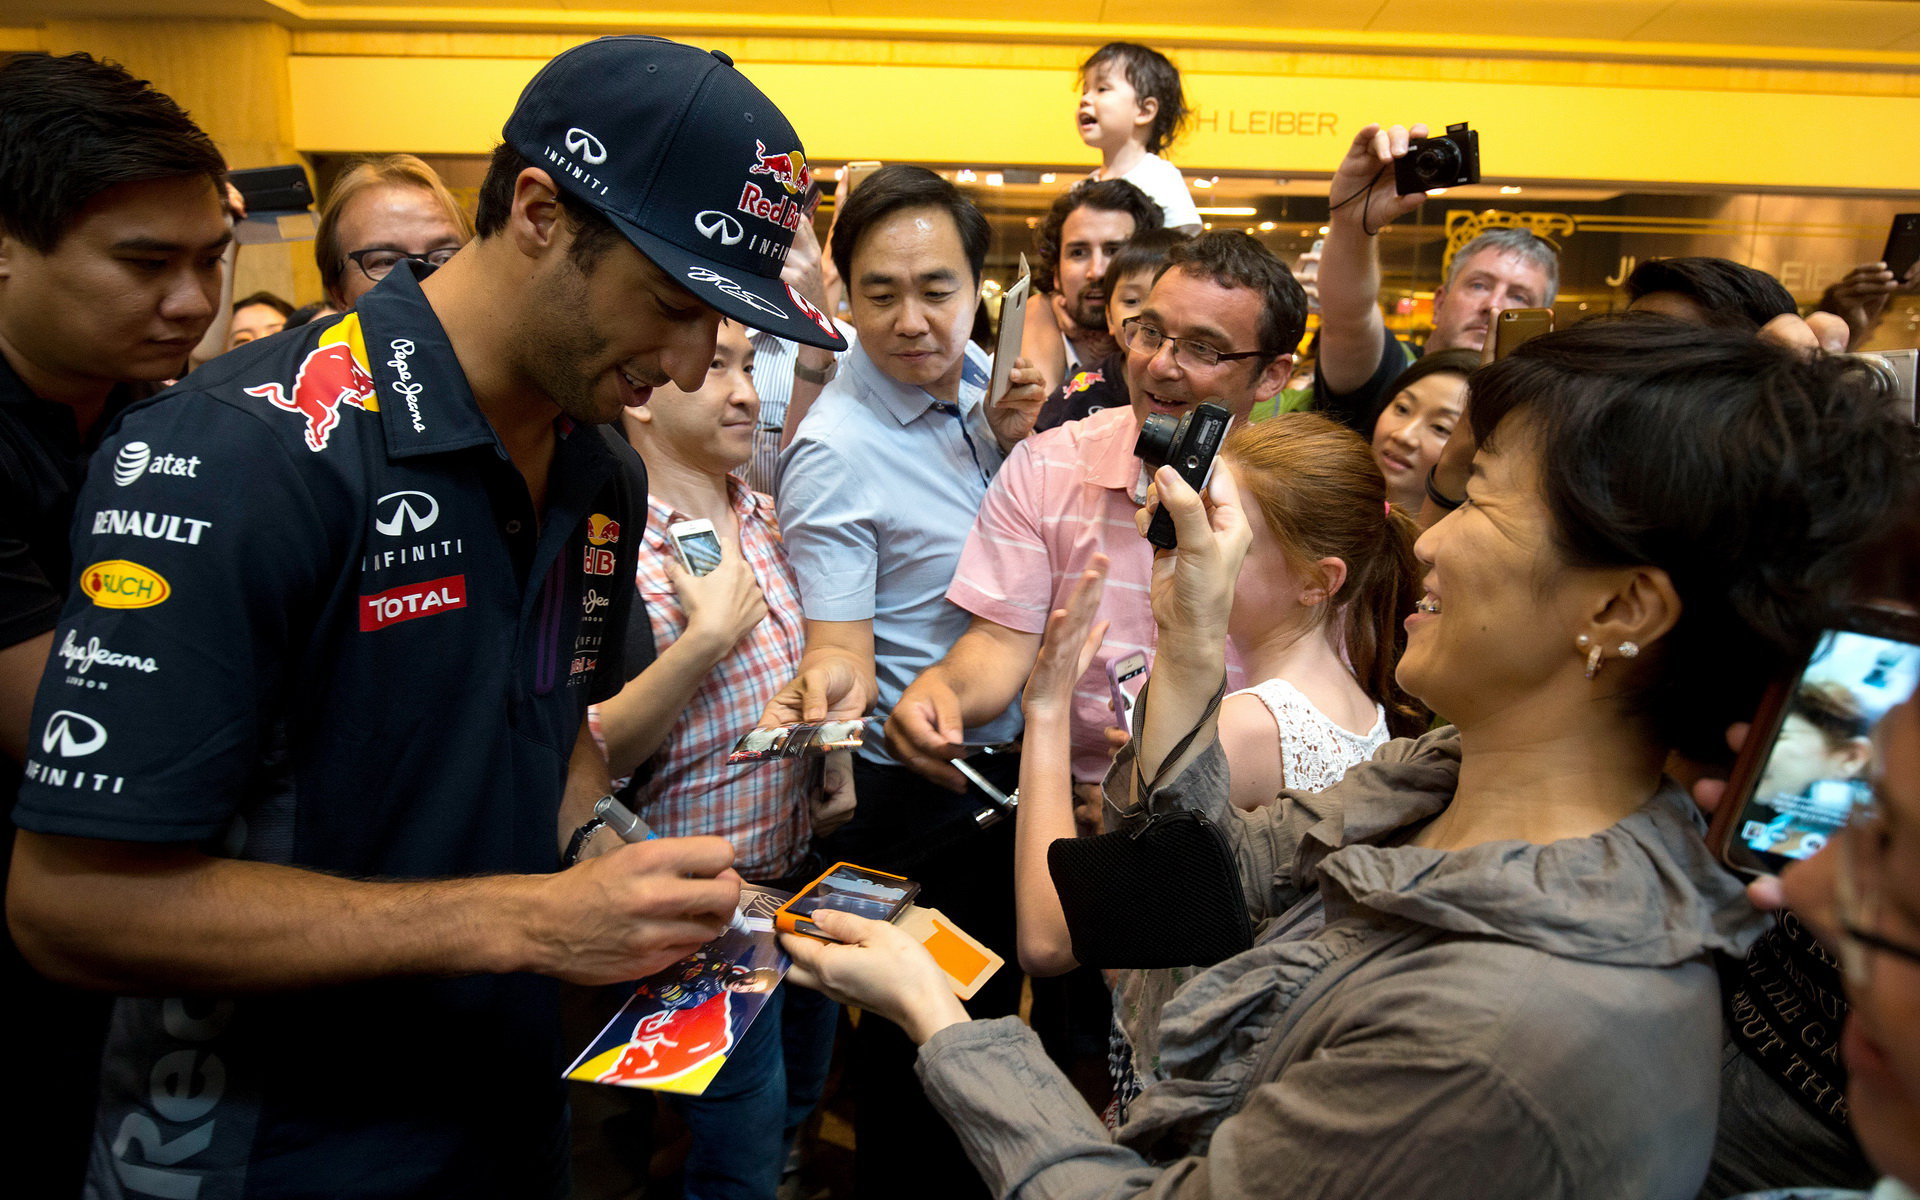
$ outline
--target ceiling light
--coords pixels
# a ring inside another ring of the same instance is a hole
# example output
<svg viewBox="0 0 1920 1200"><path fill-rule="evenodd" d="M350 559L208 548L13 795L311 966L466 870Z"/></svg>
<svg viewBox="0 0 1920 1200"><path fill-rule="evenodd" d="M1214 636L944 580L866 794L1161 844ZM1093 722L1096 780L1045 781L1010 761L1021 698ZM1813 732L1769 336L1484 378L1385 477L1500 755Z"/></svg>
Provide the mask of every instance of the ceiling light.
<svg viewBox="0 0 1920 1200"><path fill-rule="evenodd" d="M998 172L992 172L986 175L985 182L990 186L997 187L1004 186L1005 182L1005 178L1004 173Z"/></svg>
<svg viewBox="0 0 1920 1200"><path fill-rule="evenodd" d="M1203 216L1251 216L1257 213L1257 208L1252 206L1219 206L1215 207L1200 207L1195 210Z"/></svg>
<svg viewBox="0 0 1920 1200"><path fill-rule="evenodd" d="M1040 182L1043 184L1054 184L1058 178L1054 172L1045 172L1040 175Z"/></svg>
<svg viewBox="0 0 1920 1200"><path fill-rule="evenodd" d="M1499 192L1503 195L1511 195L1520 194L1522 190L1520 186L1514 186L1510 185L1500 187Z"/></svg>

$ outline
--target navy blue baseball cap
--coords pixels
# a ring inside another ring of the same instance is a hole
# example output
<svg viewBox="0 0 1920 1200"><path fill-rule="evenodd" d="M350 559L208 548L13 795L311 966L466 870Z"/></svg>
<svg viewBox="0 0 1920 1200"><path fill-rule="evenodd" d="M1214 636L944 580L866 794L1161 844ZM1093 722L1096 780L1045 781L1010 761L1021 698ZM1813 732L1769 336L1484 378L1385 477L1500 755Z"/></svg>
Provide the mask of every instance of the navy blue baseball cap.
<svg viewBox="0 0 1920 1200"><path fill-rule="evenodd" d="M545 170L568 197L600 211L661 270L713 308L744 325L809 345L838 350L846 345L833 322L779 277L805 209L811 174L801 143L787 119L724 55L652 36L604 37L566 51L546 64L526 87L504 128L503 139L533 165Z"/></svg>

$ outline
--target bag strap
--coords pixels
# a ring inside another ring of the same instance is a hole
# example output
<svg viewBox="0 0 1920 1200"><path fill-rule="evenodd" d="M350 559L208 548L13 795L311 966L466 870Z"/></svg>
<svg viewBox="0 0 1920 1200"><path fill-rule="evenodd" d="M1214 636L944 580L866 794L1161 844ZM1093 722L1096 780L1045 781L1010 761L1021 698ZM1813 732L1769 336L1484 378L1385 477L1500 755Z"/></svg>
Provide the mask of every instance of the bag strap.
<svg viewBox="0 0 1920 1200"><path fill-rule="evenodd" d="M1151 797L1164 783L1170 767L1184 756L1203 728L1217 713L1226 693L1226 681L1223 677L1202 715L1162 762L1151 784L1145 779L1137 749L1133 759L1136 805L1133 811L1123 811L1107 799L1105 804L1118 817L1124 820L1136 817L1147 808ZM1150 677L1136 703L1135 711L1140 714L1139 723L1144 726L1147 692L1152 682Z"/></svg>

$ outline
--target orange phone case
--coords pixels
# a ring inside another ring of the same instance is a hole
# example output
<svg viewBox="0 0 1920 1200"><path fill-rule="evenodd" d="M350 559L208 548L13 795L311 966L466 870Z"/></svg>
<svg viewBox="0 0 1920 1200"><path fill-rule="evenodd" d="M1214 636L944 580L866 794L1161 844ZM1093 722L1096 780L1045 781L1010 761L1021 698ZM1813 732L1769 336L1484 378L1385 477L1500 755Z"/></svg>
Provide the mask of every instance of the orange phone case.
<svg viewBox="0 0 1920 1200"><path fill-rule="evenodd" d="M920 889L917 883L899 875L847 862L837 862L777 909L774 915L775 926L779 931L826 940L832 940L817 932L808 916L791 912L793 906L806 899L830 877L845 868L879 879L896 880L904 887L905 894L884 919L891 921L912 902Z"/></svg>

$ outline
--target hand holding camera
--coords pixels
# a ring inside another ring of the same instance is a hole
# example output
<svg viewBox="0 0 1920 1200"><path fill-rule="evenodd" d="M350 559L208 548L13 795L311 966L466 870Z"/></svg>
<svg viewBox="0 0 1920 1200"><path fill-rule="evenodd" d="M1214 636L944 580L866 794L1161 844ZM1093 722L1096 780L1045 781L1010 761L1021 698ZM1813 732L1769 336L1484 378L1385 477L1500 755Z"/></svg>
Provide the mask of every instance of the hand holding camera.
<svg viewBox="0 0 1920 1200"><path fill-rule="evenodd" d="M1163 466L1156 472L1149 506L1136 518L1144 535L1152 518L1166 515L1178 533L1178 548L1156 555L1150 583L1150 606L1160 633L1160 661L1166 662L1169 641L1180 640L1217 651L1224 643L1237 577L1251 540L1251 529L1230 467L1221 468L1209 481L1205 498L1172 466Z"/></svg>

